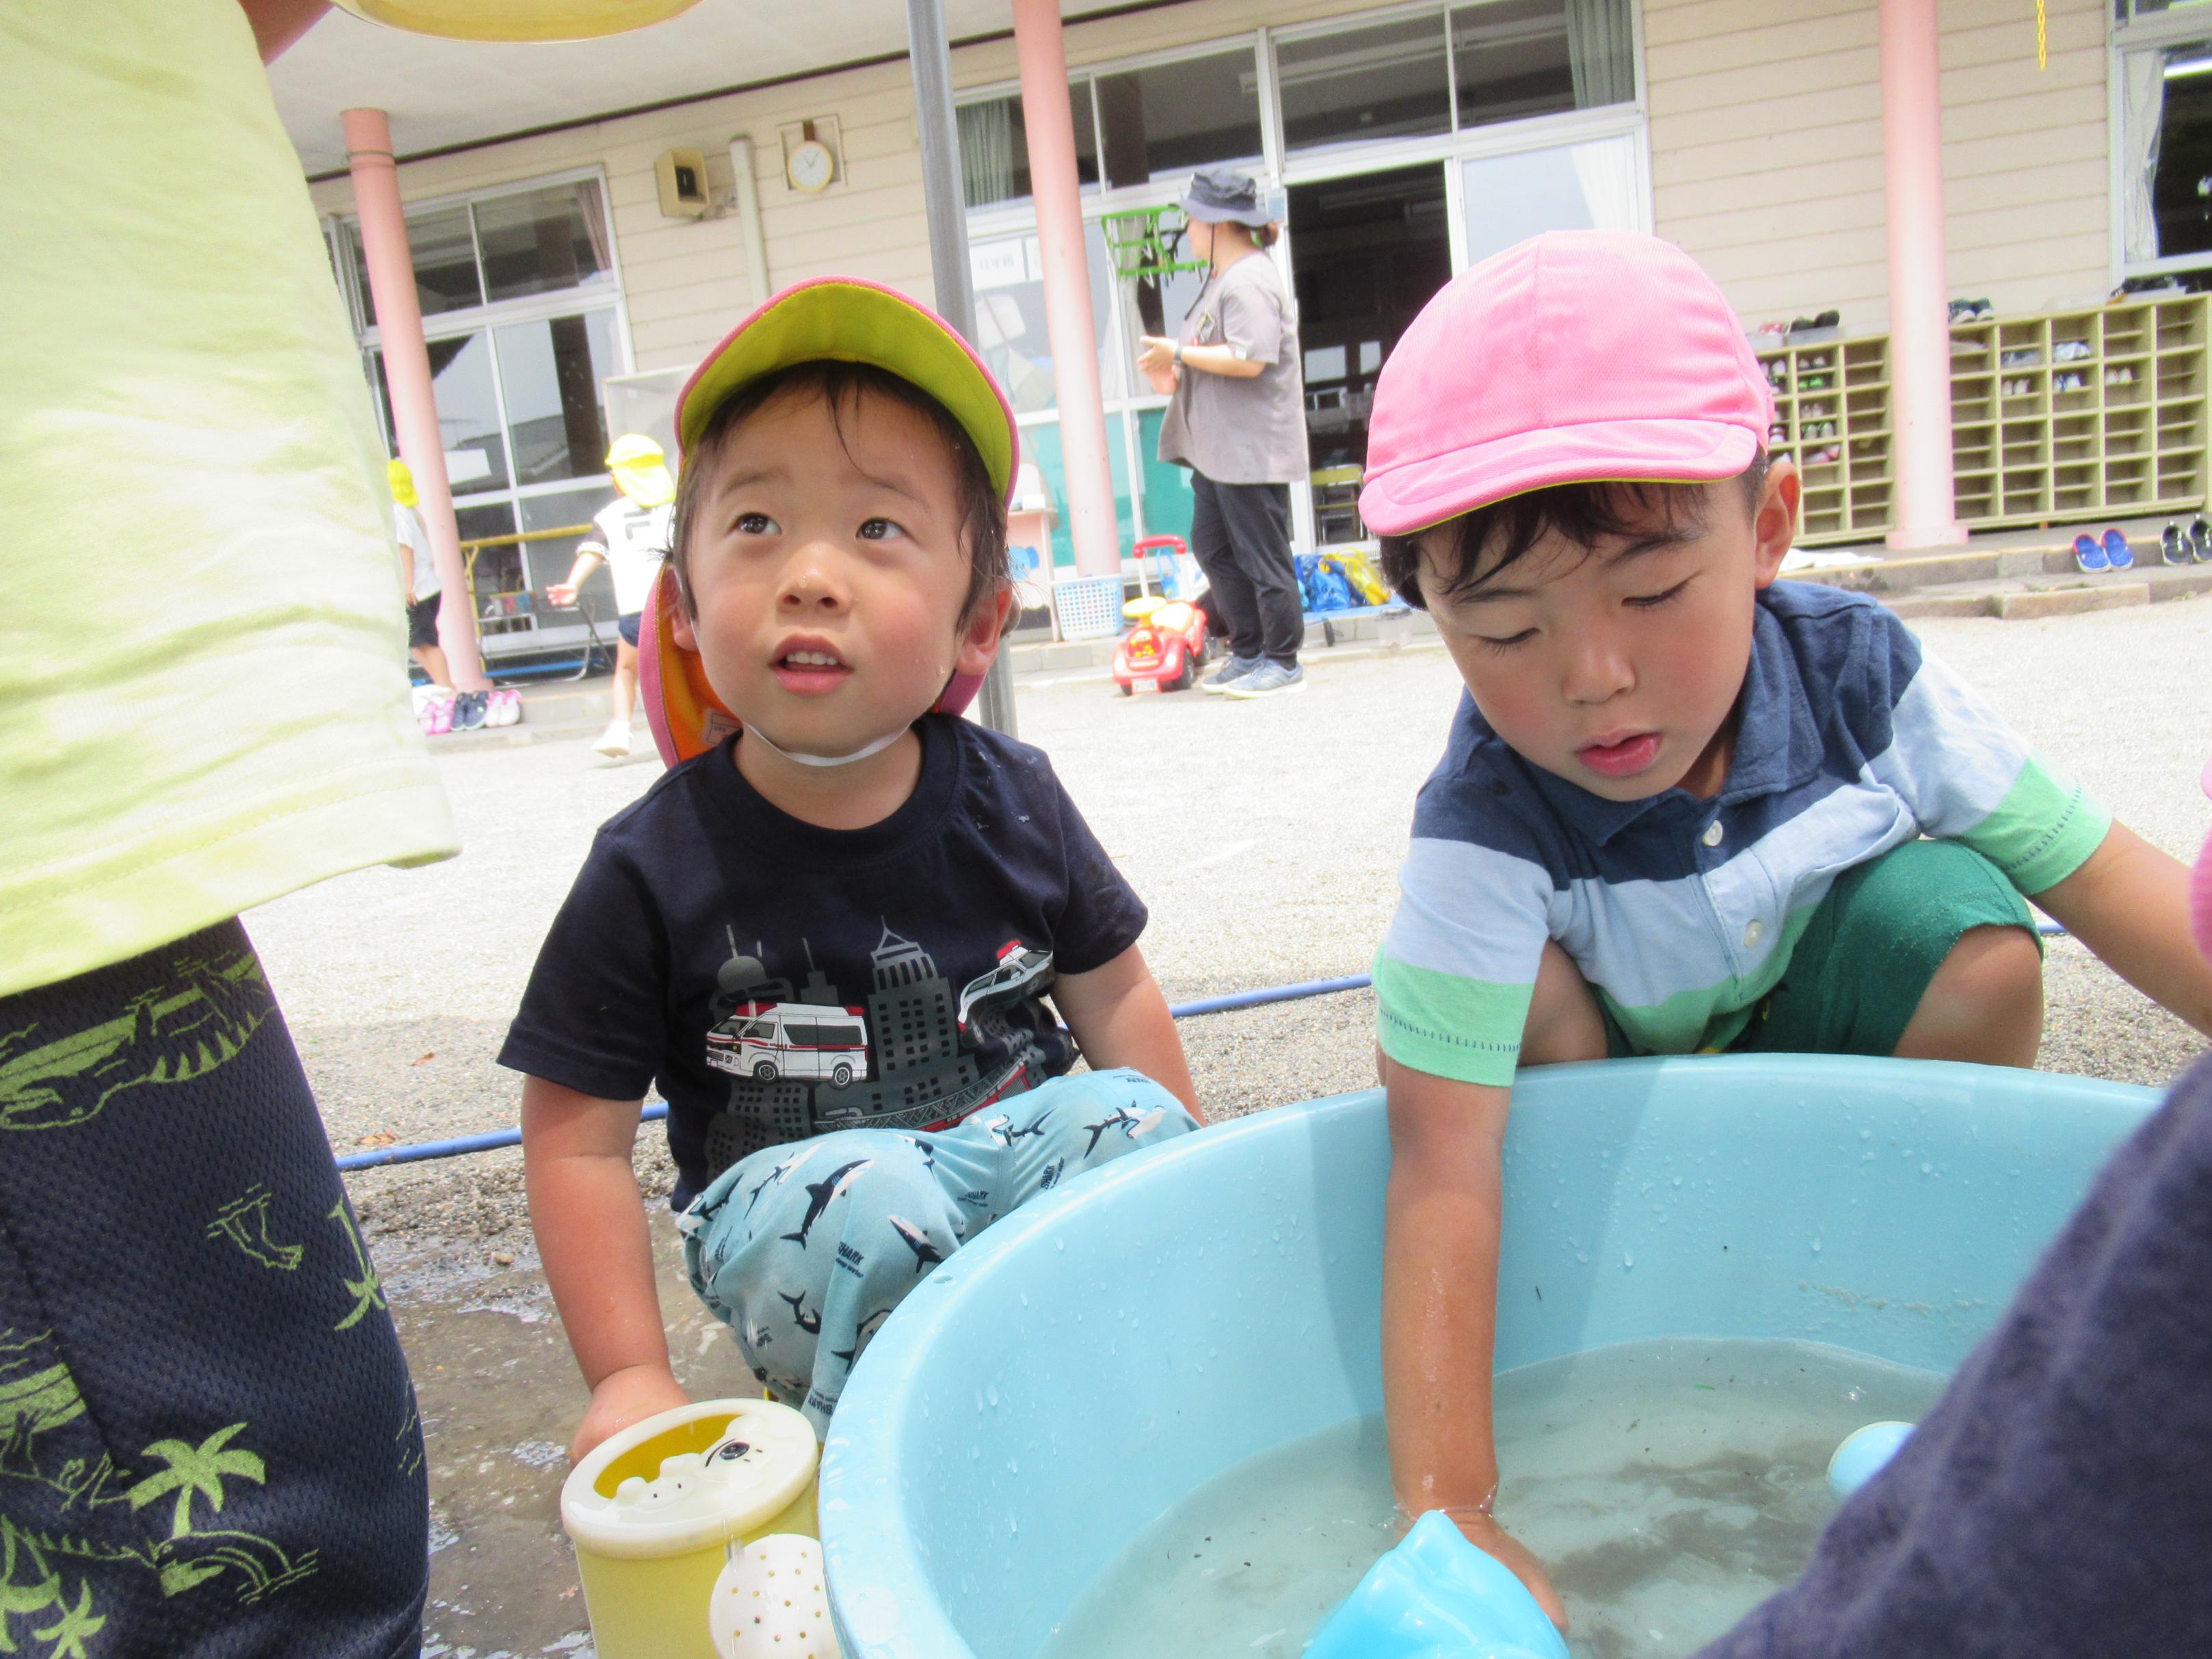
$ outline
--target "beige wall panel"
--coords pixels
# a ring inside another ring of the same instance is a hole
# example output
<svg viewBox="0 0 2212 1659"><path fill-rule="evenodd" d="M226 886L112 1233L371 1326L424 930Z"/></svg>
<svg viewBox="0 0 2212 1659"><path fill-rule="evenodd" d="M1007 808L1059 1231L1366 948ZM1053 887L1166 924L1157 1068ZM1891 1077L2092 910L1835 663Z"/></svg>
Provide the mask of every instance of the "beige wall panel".
<svg viewBox="0 0 2212 1659"><path fill-rule="evenodd" d="M1670 87L1690 78L1721 75L1747 67L1762 68L1774 62L1778 53L1799 55L1809 60L1834 53L1874 49L1864 15L1854 9L1832 16L1765 27L1753 27L1726 34L1658 46L1647 44L1645 71L1653 83L1664 82Z"/></svg>
<svg viewBox="0 0 2212 1659"><path fill-rule="evenodd" d="M1793 63L1787 76L1776 73L1771 56L1724 68L1702 66L1668 76L1662 85L1655 71L1652 95L1655 108L1663 106L1670 113L1686 115L1698 112L1723 112L1757 118L1774 105L1785 100L1793 106L1808 98L1845 93L1861 100L1877 76L1877 54L1874 46L1851 42ZM1685 49L1684 57L1696 58L1703 47Z"/></svg>
<svg viewBox="0 0 2212 1659"><path fill-rule="evenodd" d="M1793 129L1786 134L1723 135L1719 140L1669 150L1662 182L1701 183L1723 179L1736 181L1745 192L1771 183L1791 168L1848 160L1871 163L1878 179L1881 167L1878 123L1858 121L1839 125ZM1657 160L1657 132L1655 125L1655 171Z"/></svg>
<svg viewBox="0 0 2212 1659"><path fill-rule="evenodd" d="M1946 144L1947 198L1950 189L1975 187L1985 179L2010 176L2032 182L2039 173L2055 171L2084 161L2094 163L2101 180L2100 191L2109 188L2108 158L2104 125L2084 125L2051 134L2037 143L2037 166L2024 170L2021 166L2021 142L2010 137Z"/></svg>
<svg viewBox="0 0 2212 1659"><path fill-rule="evenodd" d="M1884 184L1879 157L1862 156L1772 167L1762 176L1748 179L1734 173L1679 183L1673 187L1671 204L1678 228L1698 219L1740 212L1753 201L1771 204L1802 202L1836 202L1870 195L1879 203ZM1686 228L1670 234L1695 234Z"/></svg>
<svg viewBox="0 0 2212 1659"><path fill-rule="evenodd" d="M1838 15L1863 16L1871 29L1872 7L1866 0L1777 0L1768 6L1747 5L1746 0L1687 0L1683 3L1659 3L1659 0L1649 0L1645 7L1644 32L1647 46L1669 46L1688 40L1719 39L1755 27L1807 25Z"/></svg>
<svg viewBox="0 0 2212 1659"><path fill-rule="evenodd" d="M1747 319L1836 306L1861 332L1888 325L1875 7L1868 0L1644 0L1656 228L1705 261ZM1987 293L2000 310L2017 312L2100 292L2107 283L2108 197L2105 31L2101 0L2050 0L2050 68L2036 69L2033 9L2013 0L1947 0L1942 10L1948 239L1954 290Z"/></svg>

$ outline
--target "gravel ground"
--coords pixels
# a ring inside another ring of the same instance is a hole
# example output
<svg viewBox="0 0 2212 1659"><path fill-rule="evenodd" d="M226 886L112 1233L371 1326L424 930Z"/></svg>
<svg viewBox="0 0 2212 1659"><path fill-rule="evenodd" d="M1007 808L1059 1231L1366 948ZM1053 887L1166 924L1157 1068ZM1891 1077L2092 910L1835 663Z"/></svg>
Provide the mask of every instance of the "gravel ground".
<svg viewBox="0 0 2212 1659"><path fill-rule="evenodd" d="M1448 658L1434 647L1372 653L1316 653L1305 695L1244 705L1193 696L1124 701L1097 679L1043 680L1022 687L1018 707L1023 737L1044 746L1102 840L1154 911L1144 948L1170 1000L1364 970L1389 915L1412 797L1438 751L1458 686ZM579 740L451 755L439 762L468 850L456 860L419 871L363 871L265 906L248 917L340 1152L501 1128L514 1121L518 1082L493 1061L543 933L599 822L643 792L660 770L650 755L610 764ZM2212 816L2196 781L2212 738L2203 699L2174 693L2195 683L2212 608L2186 601L2038 622L1945 621L1923 623L1922 635L2057 764L2079 775L2148 839L2189 859ZM1364 992L1185 1022L1183 1033L1203 1098L1222 1115L1370 1082L1371 1000ZM2069 940L2051 948L2045 1066L2160 1085L2200 1050L2195 1035L2132 991ZM518 1154L503 1152L354 1176L350 1183L371 1231L434 1238L499 1240L521 1220ZM664 1186L670 1172L654 1133L641 1136L641 1175Z"/></svg>

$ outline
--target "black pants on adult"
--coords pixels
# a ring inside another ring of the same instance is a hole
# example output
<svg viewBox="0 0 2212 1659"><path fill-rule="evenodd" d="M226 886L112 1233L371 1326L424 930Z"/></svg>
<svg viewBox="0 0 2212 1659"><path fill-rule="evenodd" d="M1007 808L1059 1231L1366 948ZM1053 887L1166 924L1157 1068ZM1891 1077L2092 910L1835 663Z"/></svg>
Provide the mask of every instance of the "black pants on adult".
<svg viewBox="0 0 2212 1659"><path fill-rule="evenodd" d="M1289 487L1285 484L1222 484L1194 470L1193 553L1205 573L1227 626L1231 653L1239 658L1267 658L1289 667L1296 665L1304 632L1303 605L1291 547Z"/></svg>
<svg viewBox="0 0 2212 1659"><path fill-rule="evenodd" d="M252 947L234 920L132 960L0 1001L0 1653L182 1659L415 1659L428 1577L428 1511L422 1428L384 1292L341 1186L307 1079Z"/></svg>

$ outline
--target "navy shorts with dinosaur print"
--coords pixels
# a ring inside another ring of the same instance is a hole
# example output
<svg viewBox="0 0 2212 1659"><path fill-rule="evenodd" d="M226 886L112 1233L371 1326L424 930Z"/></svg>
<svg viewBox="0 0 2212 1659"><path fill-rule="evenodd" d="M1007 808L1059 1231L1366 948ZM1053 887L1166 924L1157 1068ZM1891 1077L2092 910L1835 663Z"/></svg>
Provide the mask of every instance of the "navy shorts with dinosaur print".
<svg viewBox="0 0 2212 1659"><path fill-rule="evenodd" d="M427 1498L422 1437L404 1360L294 1047L244 929L233 921L131 961L0 1001L0 1653L45 1659L153 1655L177 1659L415 1659L427 1578Z"/></svg>
<svg viewBox="0 0 2212 1659"><path fill-rule="evenodd" d="M1082 1172L1197 1127L1176 1097L1139 1073L1127 1068L1066 1075L975 1113L953 1128L930 1133L851 1128L759 1151L721 1172L679 1220L692 1287L732 1330L757 1378L824 1431L854 1364L892 1310L929 1271L1000 1216Z"/></svg>

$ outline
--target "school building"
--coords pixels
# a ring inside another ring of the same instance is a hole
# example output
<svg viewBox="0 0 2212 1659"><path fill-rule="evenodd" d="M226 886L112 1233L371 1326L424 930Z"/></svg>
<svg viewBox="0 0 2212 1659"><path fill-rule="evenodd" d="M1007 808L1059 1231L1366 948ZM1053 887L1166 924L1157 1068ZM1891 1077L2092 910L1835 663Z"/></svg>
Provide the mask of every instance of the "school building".
<svg viewBox="0 0 2212 1659"><path fill-rule="evenodd" d="M1805 539L1939 546L1973 527L2192 510L2204 505L2211 390L2203 288L2212 282L2212 4L2144 0L1172 0L1100 7L1063 0L1057 29L1038 26L1039 0L954 0L946 9L977 344L1012 398L1052 526L1044 555L1063 574L1190 520L1186 475L1155 459L1163 403L1133 371L1137 336L1178 324L1199 278L1122 279L1111 244L1208 162L1246 166L1279 194L1287 228L1276 251L1300 301L1313 483L1292 495L1303 548L1358 539L1355 481L1376 370L1415 312L1453 273L1533 232L1573 226L1653 230L1699 258L1736 306L1783 397L1774 442L1807 469ZM845 271L934 299L914 83L899 0L706 0L665 23L595 43L490 46L404 33L334 10L270 71L392 436L358 188L374 188L380 116L384 111L459 536L480 539L581 524L612 495L601 457L617 433L668 433L668 405L686 370L752 303L793 279ZM477 613L490 654L571 638L528 598L567 571L574 537L488 547L477 556ZM1048 132L1025 116L1023 79L1067 91ZM1095 365L1066 361L1085 308ZM1989 312L1947 324L1951 299L1986 300Z"/></svg>

